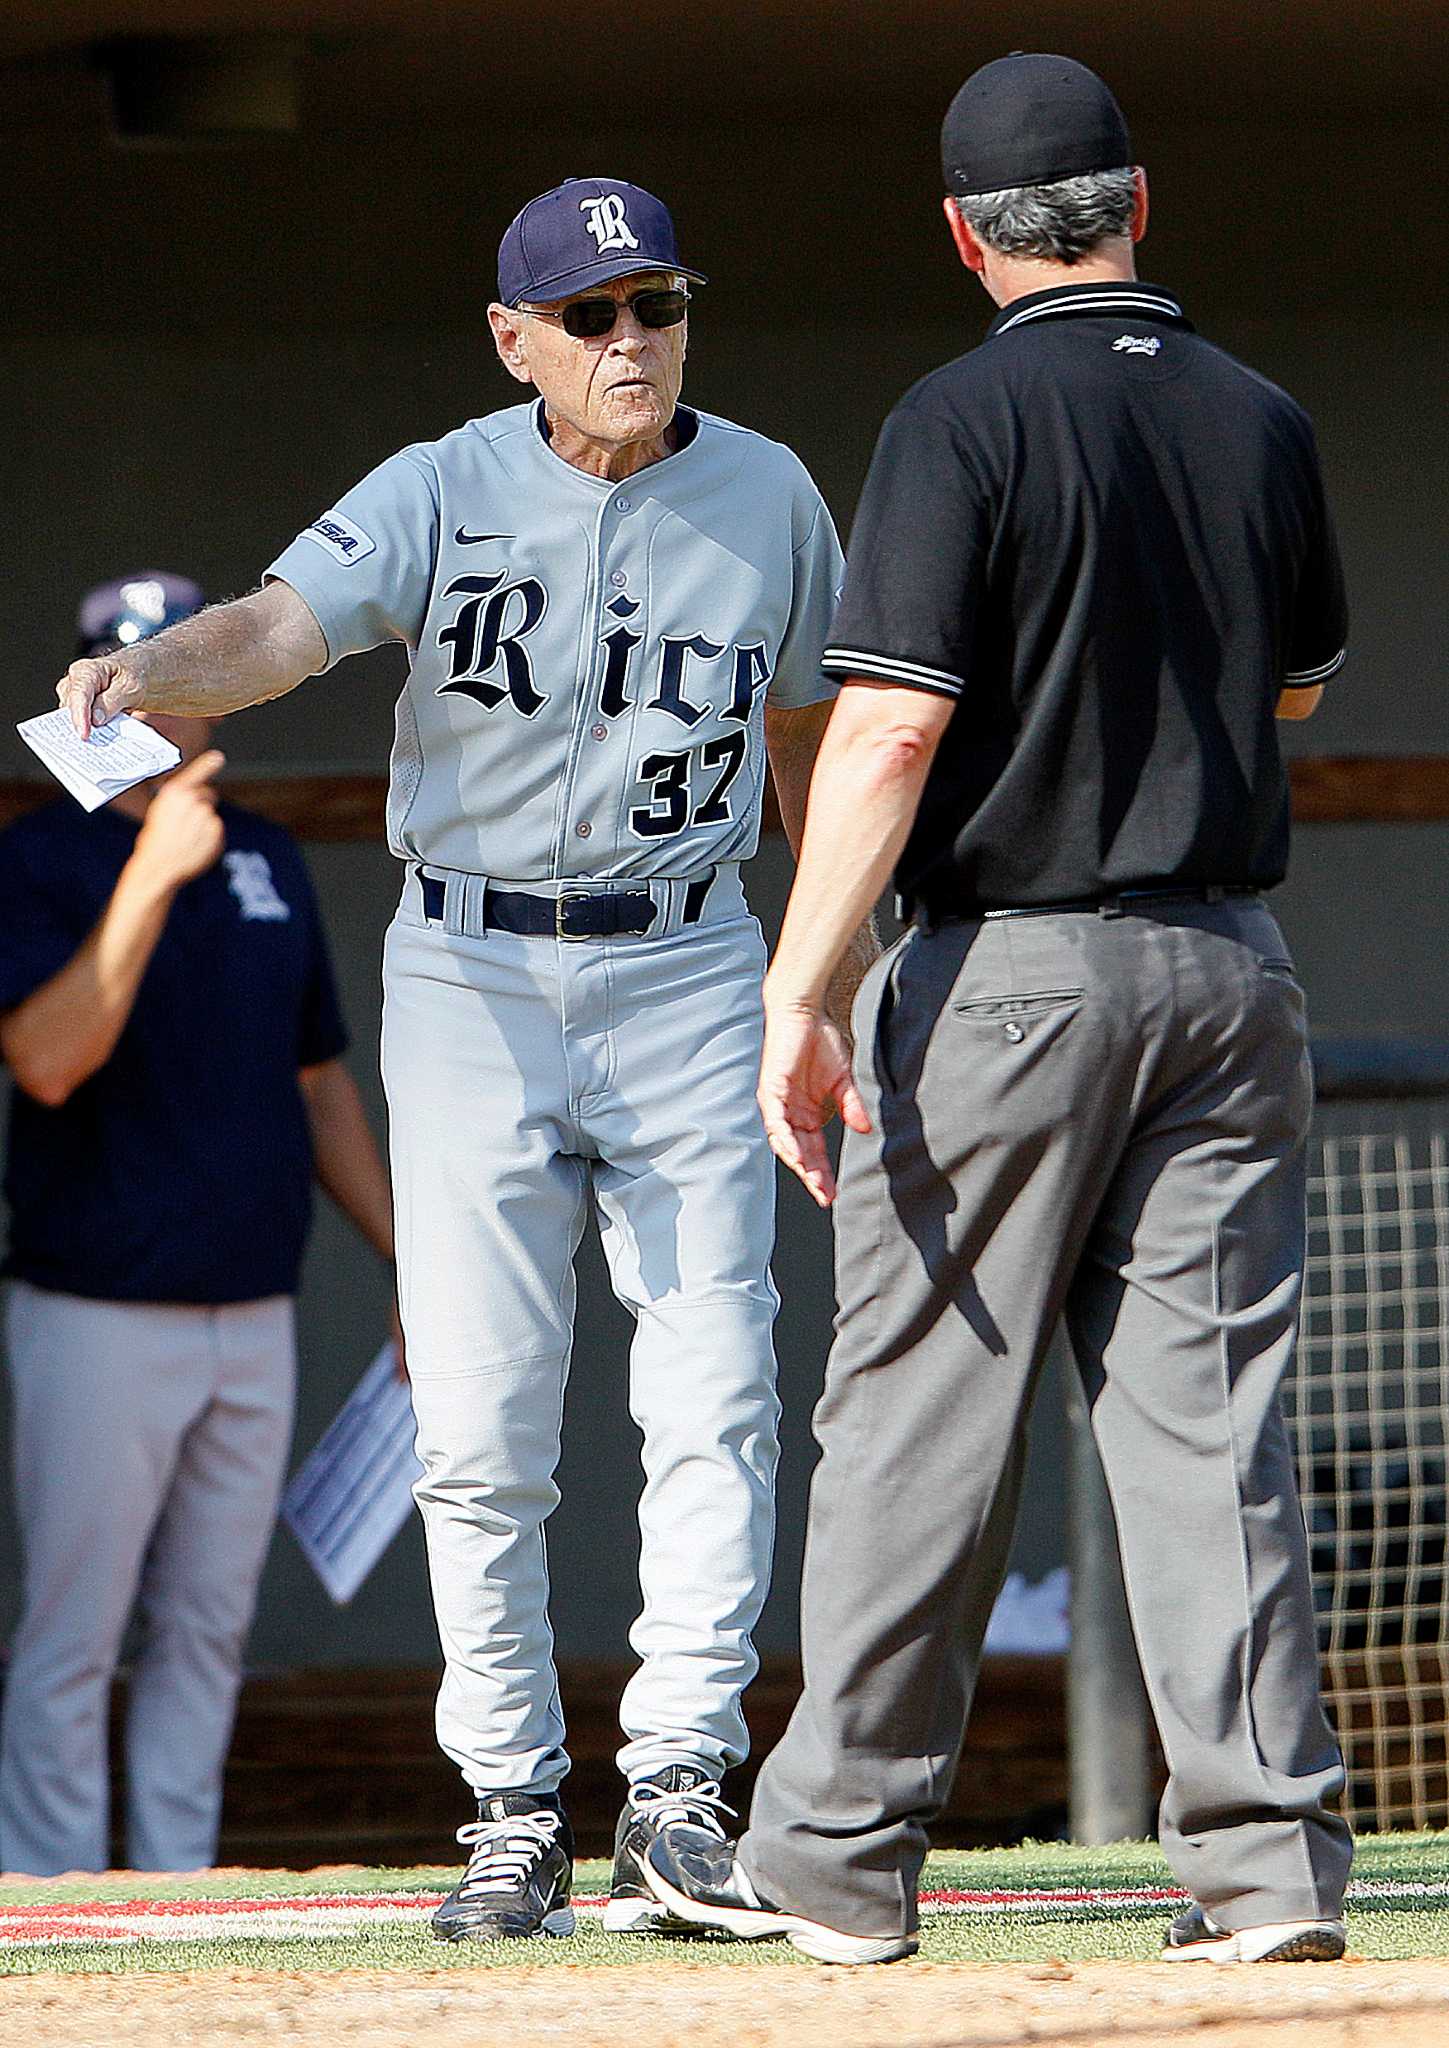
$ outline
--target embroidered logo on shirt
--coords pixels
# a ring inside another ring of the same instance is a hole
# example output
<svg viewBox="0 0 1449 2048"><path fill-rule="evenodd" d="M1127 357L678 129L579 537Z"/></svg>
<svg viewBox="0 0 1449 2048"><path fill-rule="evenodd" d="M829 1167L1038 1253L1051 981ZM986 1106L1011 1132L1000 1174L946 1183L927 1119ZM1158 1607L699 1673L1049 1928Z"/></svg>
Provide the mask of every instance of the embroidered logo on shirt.
<svg viewBox="0 0 1449 2048"><path fill-rule="evenodd" d="M223 855L230 889L237 899L243 921L288 921L292 909L277 891L267 857L262 852L251 850L230 850Z"/></svg>
<svg viewBox="0 0 1449 2048"><path fill-rule="evenodd" d="M622 196L616 193L608 193L580 201L580 209L586 216L585 226L594 237L600 253L613 249L637 250L640 245L627 224Z"/></svg>
<svg viewBox="0 0 1449 2048"><path fill-rule="evenodd" d="M1124 333L1113 342L1112 347L1115 352L1133 353L1154 356L1160 351L1162 344L1160 337L1140 337Z"/></svg>
<svg viewBox="0 0 1449 2048"><path fill-rule="evenodd" d="M345 565L349 566L376 551L376 542L364 530L338 512L332 511L320 518L305 530L305 536L332 554Z"/></svg>

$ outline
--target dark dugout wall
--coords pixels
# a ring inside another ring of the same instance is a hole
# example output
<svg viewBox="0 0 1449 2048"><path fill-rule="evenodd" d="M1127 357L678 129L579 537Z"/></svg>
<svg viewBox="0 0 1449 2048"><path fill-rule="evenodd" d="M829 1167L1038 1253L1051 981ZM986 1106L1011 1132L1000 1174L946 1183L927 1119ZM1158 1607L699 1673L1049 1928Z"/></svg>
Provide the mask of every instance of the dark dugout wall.
<svg viewBox="0 0 1449 2048"><path fill-rule="evenodd" d="M1414 7L1365 32L1346 7L1338 29L1222 6L1166 28L1149 15L1101 30L1086 7L823 11L741 6L686 20L646 7L631 49L561 17L424 8L413 35L322 40L304 60L301 128L256 148L116 148L100 78L76 48L57 54L0 19L7 68L0 363L10 403L3 467L6 656L0 688L7 725L44 706L70 645L75 597L91 581L138 566L180 567L219 597L244 591L290 535L383 455L518 396L492 359L483 319L496 240L517 205L570 172L618 172L670 199L686 256L710 274L693 320L687 397L790 442L813 469L845 530L881 415L915 376L980 339L991 308L953 259L939 211L935 126L965 72L1018 43L1055 45L1102 66L1125 102L1154 203L1142 274L1180 293L1200 328L1294 392L1315 413L1345 541L1355 614L1352 660L1295 751L1442 753L1446 428L1442 392L1449 310L1435 266L1442 243L1442 94ZM1305 827L1281 904L1322 1030L1443 1030L1449 995L1441 874L1443 826ZM560 1650L578 1656L618 1653L633 1610L637 1442L624 1405L625 1320L587 1257L560 1509L550 1535ZM274 1547L251 1658L253 1664L425 1662L435 1647L417 1532L411 1528L349 1611L331 1610L286 1537ZM779 1342L788 1421L777 1582L761 1646L789 1650L809 1451L808 1420L829 1336L829 1230L793 1185L782 1195ZM380 654L228 724L222 742L247 771L376 771L386 753L398 667ZM375 1264L333 1217L321 1217L307 1268L299 1451L314 1439L380 1336L384 1296ZM380 842L311 848L354 1028L353 1065L376 1112L377 955L397 880ZM1062 1556L1058 1432L1044 1408L1017 1561L1036 1577ZM754 897L768 924L782 904L788 864L776 844L757 863ZM55 33L124 26L125 8L61 6ZM329 9L270 6L251 17L329 26ZM29 765L11 737L0 775ZM348 10L355 31L387 8Z"/></svg>

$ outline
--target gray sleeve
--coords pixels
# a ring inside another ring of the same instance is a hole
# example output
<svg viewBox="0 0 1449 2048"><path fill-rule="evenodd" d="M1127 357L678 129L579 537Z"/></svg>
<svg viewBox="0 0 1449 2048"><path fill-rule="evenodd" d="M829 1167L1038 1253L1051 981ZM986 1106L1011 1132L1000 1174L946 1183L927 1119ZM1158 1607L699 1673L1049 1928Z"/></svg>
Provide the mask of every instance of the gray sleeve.
<svg viewBox="0 0 1449 2048"><path fill-rule="evenodd" d="M411 450L404 450L381 464L305 530L270 565L263 580L280 579L296 590L312 611L327 641L329 667L344 657L396 638L416 647L429 599L438 545L438 489L431 463Z"/></svg>
<svg viewBox="0 0 1449 2048"><path fill-rule="evenodd" d="M795 548L792 559L793 596L790 617L767 694L767 703L777 708L797 708L833 698L839 685L824 673L820 665L844 575L844 559L830 513L812 486L814 513L804 540Z"/></svg>

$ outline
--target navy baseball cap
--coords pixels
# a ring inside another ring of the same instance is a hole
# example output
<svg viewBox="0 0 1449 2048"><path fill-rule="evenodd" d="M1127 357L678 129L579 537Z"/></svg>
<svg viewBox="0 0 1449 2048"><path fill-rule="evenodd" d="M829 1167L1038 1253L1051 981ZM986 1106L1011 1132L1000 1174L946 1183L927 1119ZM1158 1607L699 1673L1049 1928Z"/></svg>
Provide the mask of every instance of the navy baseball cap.
<svg viewBox="0 0 1449 2048"><path fill-rule="evenodd" d="M201 587L192 579L169 572L146 570L93 587L82 599L77 619L78 653L83 656L127 646L159 632L201 609L205 601Z"/></svg>
<svg viewBox="0 0 1449 2048"><path fill-rule="evenodd" d="M951 102L942 127L942 166L948 191L958 197L1044 183L1093 172L1127 167L1133 163L1130 137L1121 109L1106 84L1091 70L1070 58L1049 54L1017 52L981 67L964 83Z"/></svg>
<svg viewBox="0 0 1449 2048"><path fill-rule="evenodd" d="M504 305L561 300L585 288L636 272L670 270L702 284L707 279L679 262L673 222L666 205L647 191L623 180L572 178L529 202L511 223L500 243L498 259L498 298Z"/></svg>

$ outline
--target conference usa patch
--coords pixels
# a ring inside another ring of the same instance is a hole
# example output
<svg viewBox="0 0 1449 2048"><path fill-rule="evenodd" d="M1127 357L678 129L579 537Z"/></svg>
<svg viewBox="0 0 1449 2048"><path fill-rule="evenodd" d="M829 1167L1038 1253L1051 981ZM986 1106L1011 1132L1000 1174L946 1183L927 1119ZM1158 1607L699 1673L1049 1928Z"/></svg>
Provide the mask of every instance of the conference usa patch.
<svg viewBox="0 0 1449 2048"><path fill-rule="evenodd" d="M359 526L339 512L331 511L317 520L305 530L305 536L324 548L343 564L350 566L376 551L376 541Z"/></svg>

